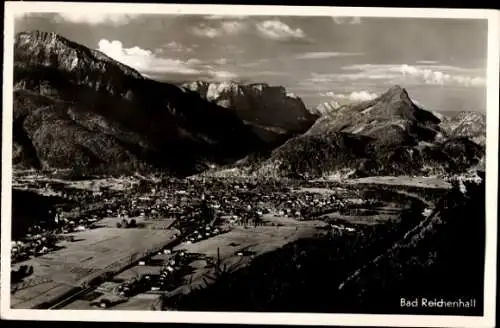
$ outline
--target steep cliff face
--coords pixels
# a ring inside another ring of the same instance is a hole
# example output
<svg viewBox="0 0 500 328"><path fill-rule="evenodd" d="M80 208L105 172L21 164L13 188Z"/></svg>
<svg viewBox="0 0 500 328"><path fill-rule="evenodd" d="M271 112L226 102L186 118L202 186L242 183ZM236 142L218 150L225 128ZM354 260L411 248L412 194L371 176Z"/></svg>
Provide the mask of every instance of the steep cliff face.
<svg viewBox="0 0 500 328"><path fill-rule="evenodd" d="M15 38L14 65L15 101L14 106L16 155L14 162L20 164L34 162L44 168L100 168L107 170L113 167L124 167L136 169L141 167L163 169L178 174L188 174L204 168L207 163L227 163L265 146L263 142L230 110L207 101L176 86L147 79L137 72L97 51L87 48L53 33L35 31L19 33ZM26 155L34 158L29 161L25 160Z"/></svg>
<svg viewBox="0 0 500 328"><path fill-rule="evenodd" d="M290 93L283 86L271 86L264 83L243 85L232 82L216 82L196 81L182 85L185 89L199 93L204 98L211 102L234 111L236 115L254 129L261 132L264 139L273 142L278 142L287 138L291 135L295 135L305 132L314 122L317 117L308 110L301 99Z"/></svg>

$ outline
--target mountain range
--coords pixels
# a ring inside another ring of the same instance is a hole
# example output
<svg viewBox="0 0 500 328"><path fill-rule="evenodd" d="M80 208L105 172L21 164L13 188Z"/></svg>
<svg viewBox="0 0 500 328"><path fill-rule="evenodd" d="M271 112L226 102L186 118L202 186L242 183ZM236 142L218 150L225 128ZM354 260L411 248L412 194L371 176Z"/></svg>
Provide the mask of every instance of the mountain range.
<svg viewBox="0 0 500 328"><path fill-rule="evenodd" d="M478 132L481 128L466 119L453 120L456 124L446 121L444 125L440 118L431 112L421 108L412 101L405 89L400 86L394 86L380 96L372 100L354 104L341 106L329 111L319 118L307 132L300 136L289 140L283 145L275 149L269 158L256 170L279 176L295 176L316 177L334 174L343 171L351 176L425 174L433 173L452 174L464 171L481 161L484 156L485 148L468 139L469 133Z"/></svg>
<svg viewBox="0 0 500 328"><path fill-rule="evenodd" d="M356 175L426 173L433 171L452 173L466 170L480 162L484 155L485 130L486 124L485 116L477 113L465 113L452 117L441 117L421 108L413 102L404 88L396 85L376 99L355 104L308 109L300 98L286 91L284 87L265 84L239 84L235 82L218 82L198 81L177 85L155 81L99 52L52 33L33 31L17 33L14 46L14 86L13 159L15 167L29 167L39 169L69 168L78 171L106 172L161 171L180 177L201 172L210 167L244 167L256 174L287 176L320 176L340 170L353 171Z"/></svg>
<svg viewBox="0 0 500 328"><path fill-rule="evenodd" d="M53 33L35 31L16 34L15 40L14 77L14 163L34 166L40 168L85 168L108 169L112 166L118 169L163 169L176 174L189 174L204 169L209 163L227 163L248 153L266 148L266 142L257 136L233 111L202 99L199 94L171 84L158 82L144 77L138 72L114 60L100 52L85 47Z"/></svg>

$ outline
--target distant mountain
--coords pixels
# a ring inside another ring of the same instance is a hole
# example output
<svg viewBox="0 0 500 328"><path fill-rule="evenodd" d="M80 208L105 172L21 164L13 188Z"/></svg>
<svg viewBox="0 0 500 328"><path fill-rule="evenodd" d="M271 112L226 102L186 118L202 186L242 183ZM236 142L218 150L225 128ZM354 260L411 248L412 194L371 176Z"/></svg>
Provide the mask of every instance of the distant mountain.
<svg viewBox="0 0 500 328"><path fill-rule="evenodd" d="M486 141L486 114L470 111L468 112L461 112L453 116L445 116L442 121L441 126L448 136L453 137L465 137L485 147Z"/></svg>
<svg viewBox="0 0 500 328"><path fill-rule="evenodd" d="M34 31L18 33L15 38L14 61L14 165L42 168L71 168L77 170L91 169L109 171L113 170L160 169L176 174L188 174L205 169L208 163L229 163L247 154L266 147L266 143L253 132L232 110L207 101L197 94L171 84L158 82L144 77L137 71L110 58L99 51L93 50L53 33Z"/></svg>
<svg viewBox="0 0 500 328"><path fill-rule="evenodd" d="M330 101L322 103L314 108L311 113L318 115L319 116L326 115L331 112L341 107L341 106L338 102L334 100L330 100Z"/></svg>
<svg viewBox="0 0 500 328"><path fill-rule="evenodd" d="M290 137L303 133L308 130L315 121L318 116L312 114L308 110L301 99L290 93L283 86L271 86L265 83L247 84L240 84L233 82L217 82L195 81L181 85L186 89L199 93L205 99L222 107L234 110L235 114L248 125L252 128L252 130L268 142L276 145L280 144Z"/></svg>
<svg viewBox="0 0 500 328"><path fill-rule="evenodd" d="M398 175L430 173L454 173L463 171L479 162L484 155L484 148L465 137L457 135L449 136L440 125L441 120L432 113L417 106L410 98L406 90L399 86L395 86L374 100L351 105L344 105L320 117L305 134L289 140L282 146L274 150L268 159L253 168L260 174L269 174L283 176L317 177L342 172L349 173L353 176L378 175Z"/></svg>

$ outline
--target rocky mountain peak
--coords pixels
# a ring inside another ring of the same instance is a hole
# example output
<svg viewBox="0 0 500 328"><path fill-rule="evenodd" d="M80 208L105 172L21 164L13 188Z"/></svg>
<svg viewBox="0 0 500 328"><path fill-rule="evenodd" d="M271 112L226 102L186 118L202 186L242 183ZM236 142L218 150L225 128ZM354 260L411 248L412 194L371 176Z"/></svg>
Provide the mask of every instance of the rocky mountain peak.
<svg viewBox="0 0 500 328"><path fill-rule="evenodd" d="M362 112L365 113L371 112L371 114L388 118L391 117L397 117L401 119L419 122L423 124L431 123L432 124L439 124L441 120L429 111L422 109L413 102L406 89L398 85L395 85L387 90L385 93L372 101L367 102L365 108Z"/></svg>
<svg viewBox="0 0 500 328"><path fill-rule="evenodd" d="M262 92L266 89L270 87L269 84L265 83L254 83L249 85L252 89L257 91Z"/></svg>
<svg viewBox="0 0 500 328"><path fill-rule="evenodd" d="M320 104L311 110L311 112L315 114L320 116L327 115L327 114L340 108L341 106L338 102L334 100L331 100Z"/></svg>
<svg viewBox="0 0 500 328"><path fill-rule="evenodd" d="M411 102L411 100L408 93L406 89L399 85L395 85L391 87L385 92L385 93L381 95L381 98L387 99L390 98L402 100L406 100Z"/></svg>
<svg viewBox="0 0 500 328"><path fill-rule="evenodd" d="M183 84L182 88L196 92L203 98L222 107L233 110L238 117L249 125L264 139L278 144L287 138L288 135L305 132L315 121L317 117L309 112L302 100L286 90L283 86L274 86L264 83L241 84L233 81L217 82L197 81Z"/></svg>
<svg viewBox="0 0 500 328"><path fill-rule="evenodd" d="M21 42L21 41L34 43L32 42L42 42L47 43L54 42L57 38L61 39L63 37L61 37L57 34L53 32L48 32L37 30L34 30L30 31L26 31L17 33L15 37L15 42Z"/></svg>
<svg viewBox="0 0 500 328"><path fill-rule="evenodd" d="M101 52L84 46L75 42L71 41L56 33L35 30L31 31L20 32L15 36L14 51L15 63L17 66L34 67L50 67L57 70L66 72L77 73L79 78L83 79L92 73L114 74L118 73L130 76L137 79L143 79L142 75L137 71L113 59Z"/></svg>

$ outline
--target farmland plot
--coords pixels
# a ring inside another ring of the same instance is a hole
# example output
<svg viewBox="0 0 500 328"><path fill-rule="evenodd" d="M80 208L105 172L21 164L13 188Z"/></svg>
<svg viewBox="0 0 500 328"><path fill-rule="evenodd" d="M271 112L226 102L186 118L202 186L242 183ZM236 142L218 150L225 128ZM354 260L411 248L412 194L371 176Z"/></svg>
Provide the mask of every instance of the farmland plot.
<svg viewBox="0 0 500 328"><path fill-rule="evenodd" d="M107 273L117 273L130 264L161 248L175 240L175 230L126 229L108 228L101 228L80 232L75 234L76 241L72 243L66 243L64 248L52 253L20 263L34 266L34 274L19 284L13 286L10 305L14 308L31 308L56 299L75 288L82 286Z"/></svg>
<svg viewBox="0 0 500 328"><path fill-rule="evenodd" d="M216 259L218 255L221 261L221 265L226 267L228 271L234 272L246 266L255 258L261 255L278 249L301 238L313 237L316 234L321 232L317 227L310 225L296 226L267 226L247 227L247 228L236 226L229 232L198 242L189 244L183 243L176 247L177 250L182 250L188 253L201 254L207 258ZM215 267L207 265L205 260L196 260L189 265L194 269L190 276L185 278L187 283L172 291L169 295L171 297L175 295L188 293L193 289L200 287L205 287L205 284L213 282L204 278L213 274Z"/></svg>

